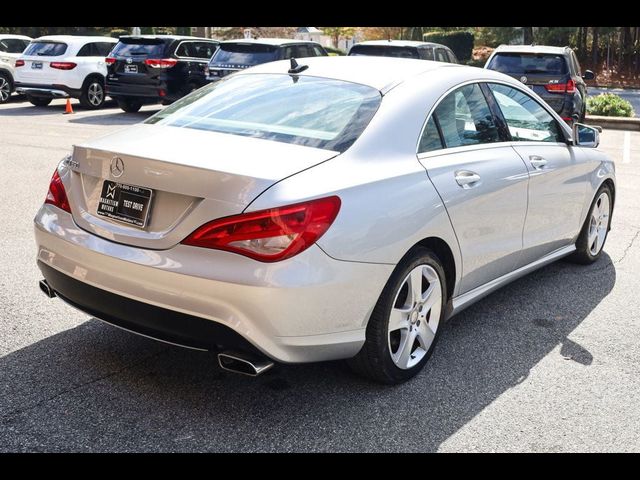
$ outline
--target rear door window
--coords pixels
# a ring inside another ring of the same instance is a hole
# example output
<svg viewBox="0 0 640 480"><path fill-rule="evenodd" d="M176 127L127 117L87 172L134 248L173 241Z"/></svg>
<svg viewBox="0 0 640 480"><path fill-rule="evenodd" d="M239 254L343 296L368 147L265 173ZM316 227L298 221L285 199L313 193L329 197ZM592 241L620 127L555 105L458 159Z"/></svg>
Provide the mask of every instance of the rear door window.
<svg viewBox="0 0 640 480"><path fill-rule="evenodd" d="M217 64L225 64L251 66L276 60L277 47L270 45L243 43L232 43L230 44L221 44L212 59L212 63Z"/></svg>
<svg viewBox="0 0 640 480"><path fill-rule="evenodd" d="M326 53L320 46L316 45L312 45L311 48L313 49L314 55L315 56L326 56Z"/></svg>
<svg viewBox="0 0 640 480"><path fill-rule="evenodd" d="M111 45L104 43L92 42L84 45L80 50L76 56L81 57L95 57L106 56L109 52L110 49L105 52L104 45Z"/></svg>
<svg viewBox="0 0 640 480"><path fill-rule="evenodd" d="M67 49L67 44L60 42L37 41L31 43L24 52L24 55L33 56L60 56L64 55Z"/></svg>
<svg viewBox="0 0 640 480"><path fill-rule="evenodd" d="M568 69L564 56L559 54L542 54L505 52L496 54L491 60L487 68L498 71L503 73L519 75L528 74L541 74L556 75L560 76L568 73Z"/></svg>
<svg viewBox="0 0 640 480"><path fill-rule="evenodd" d="M443 62L449 62L446 50L441 48L437 48L435 53L436 57L436 61Z"/></svg>
<svg viewBox="0 0 640 480"><path fill-rule="evenodd" d="M193 42L193 54L195 58L197 58L209 60L214 54L217 47L217 44L209 42Z"/></svg>
<svg viewBox="0 0 640 480"><path fill-rule="evenodd" d="M436 59L434 57L434 53L433 48L428 47L430 48L424 48L418 49L419 54L421 59L434 61L432 60Z"/></svg>

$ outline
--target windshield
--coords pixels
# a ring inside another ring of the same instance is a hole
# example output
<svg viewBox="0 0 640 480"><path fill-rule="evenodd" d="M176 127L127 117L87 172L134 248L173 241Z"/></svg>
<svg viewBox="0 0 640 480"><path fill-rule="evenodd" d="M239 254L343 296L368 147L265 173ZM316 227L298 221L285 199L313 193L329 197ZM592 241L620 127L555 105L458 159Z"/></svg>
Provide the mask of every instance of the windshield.
<svg viewBox="0 0 640 480"><path fill-rule="evenodd" d="M28 46L24 52L24 55L51 56L61 56L66 52L67 48L67 44L59 42L34 41Z"/></svg>
<svg viewBox="0 0 640 480"><path fill-rule="evenodd" d="M504 73L517 74L535 74L537 73L551 75L564 75L568 72L566 62L562 55L554 54L505 53L498 53L492 59L487 68Z"/></svg>
<svg viewBox="0 0 640 480"><path fill-rule="evenodd" d="M371 56L380 56L404 58L412 58L416 59L420 58L417 49L412 47L384 46L363 46L353 46L349 53L350 56L360 55Z"/></svg>
<svg viewBox="0 0 640 480"><path fill-rule="evenodd" d="M204 130L265 139L343 152L358 138L375 113L381 101L381 95L376 89L358 84L315 77L299 77L277 74L246 74L232 76L198 90L149 118L145 123Z"/></svg>
<svg viewBox="0 0 640 480"><path fill-rule="evenodd" d="M211 64L225 64L249 66L265 63L276 60L277 47L268 45L252 44L240 44L222 44L214 55L211 60Z"/></svg>
<svg viewBox="0 0 640 480"><path fill-rule="evenodd" d="M162 58L164 55L165 45L164 41L157 39L128 39L124 40L120 40L111 53L112 56L118 56L122 57L133 56L144 56L152 58Z"/></svg>

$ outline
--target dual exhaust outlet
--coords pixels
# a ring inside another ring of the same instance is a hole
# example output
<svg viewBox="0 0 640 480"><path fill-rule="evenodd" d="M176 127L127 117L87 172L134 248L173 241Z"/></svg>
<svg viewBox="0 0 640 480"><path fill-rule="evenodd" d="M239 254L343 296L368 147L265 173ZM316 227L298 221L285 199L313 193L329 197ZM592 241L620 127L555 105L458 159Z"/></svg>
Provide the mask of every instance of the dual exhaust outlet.
<svg viewBox="0 0 640 480"><path fill-rule="evenodd" d="M258 356L250 353L234 351L223 351L217 355L218 362L220 367L225 370L249 376L255 377L267 371L273 367L274 363L265 357ZM57 295L45 279L39 281L39 289L49 298L55 298Z"/></svg>

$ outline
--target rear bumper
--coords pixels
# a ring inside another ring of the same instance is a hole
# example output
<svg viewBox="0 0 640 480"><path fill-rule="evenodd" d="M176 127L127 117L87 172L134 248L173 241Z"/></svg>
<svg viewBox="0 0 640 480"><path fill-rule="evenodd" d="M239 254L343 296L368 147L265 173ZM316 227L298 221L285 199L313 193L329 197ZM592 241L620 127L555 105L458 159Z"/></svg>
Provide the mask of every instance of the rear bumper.
<svg viewBox="0 0 640 480"><path fill-rule="evenodd" d="M393 269L392 265L335 261L315 245L293 258L272 264L264 264L236 254L181 245L165 250L149 250L115 243L79 229L69 214L51 205L43 205L34 220L39 266L48 282L65 300L89 314L133 331L174 343L208 349L217 346L252 345L263 354L279 362L298 363L349 358L358 352L364 341L367 321L382 289Z"/></svg>
<svg viewBox="0 0 640 480"><path fill-rule="evenodd" d="M79 98L82 92L81 89L76 89L61 85L33 84L29 83L15 82L15 91L18 93L37 97L50 98Z"/></svg>
<svg viewBox="0 0 640 480"><path fill-rule="evenodd" d="M163 82L148 84L119 83L118 81L107 79L106 86L106 94L112 98L116 99L138 99L146 103L157 103L163 101L174 101L181 97L180 95L170 90L167 85ZM159 94L163 91L164 95Z"/></svg>

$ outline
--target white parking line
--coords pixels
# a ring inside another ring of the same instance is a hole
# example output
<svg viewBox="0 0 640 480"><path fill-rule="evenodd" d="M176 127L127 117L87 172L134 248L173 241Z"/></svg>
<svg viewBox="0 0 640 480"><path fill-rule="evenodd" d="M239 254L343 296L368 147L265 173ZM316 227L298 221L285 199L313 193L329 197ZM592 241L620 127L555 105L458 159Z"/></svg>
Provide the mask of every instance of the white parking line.
<svg viewBox="0 0 640 480"><path fill-rule="evenodd" d="M630 163L630 154L631 136L630 132L626 131L625 133L624 131L623 152L623 156L622 163Z"/></svg>

